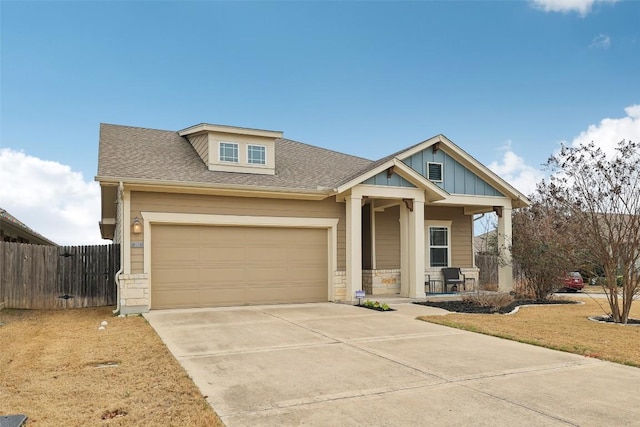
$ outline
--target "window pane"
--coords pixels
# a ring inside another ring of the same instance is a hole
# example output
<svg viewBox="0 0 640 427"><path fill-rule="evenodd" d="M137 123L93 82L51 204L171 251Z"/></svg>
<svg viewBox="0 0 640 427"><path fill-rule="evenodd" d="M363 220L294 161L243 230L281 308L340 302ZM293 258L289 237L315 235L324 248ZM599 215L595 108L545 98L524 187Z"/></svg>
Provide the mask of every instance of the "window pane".
<svg viewBox="0 0 640 427"><path fill-rule="evenodd" d="M448 267L448 248L430 248L430 261L431 267Z"/></svg>
<svg viewBox="0 0 640 427"><path fill-rule="evenodd" d="M248 145L248 164L259 164L263 165L266 164L266 147L262 146Z"/></svg>
<svg viewBox="0 0 640 427"><path fill-rule="evenodd" d="M237 163L238 161L238 145L233 143L220 143L219 150L220 157L220 161L232 162Z"/></svg>
<svg viewBox="0 0 640 427"><path fill-rule="evenodd" d="M430 227L430 246L447 246L448 244L447 227Z"/></svg>

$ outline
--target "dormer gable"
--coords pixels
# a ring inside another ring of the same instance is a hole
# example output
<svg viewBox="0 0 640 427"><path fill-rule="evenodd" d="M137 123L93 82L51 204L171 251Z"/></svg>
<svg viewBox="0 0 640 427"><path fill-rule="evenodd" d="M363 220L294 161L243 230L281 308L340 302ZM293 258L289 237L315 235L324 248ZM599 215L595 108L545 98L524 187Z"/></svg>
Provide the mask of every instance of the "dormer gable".
<svg viewBox="0 0 640 427"><path fill-rule="evenodd" d="M275 175L275 140L282 137L282 132L211 124L200 124L185 129L178 132L179 135L188 139L200 157L211 171L231 172L252 174Z"/></svg>

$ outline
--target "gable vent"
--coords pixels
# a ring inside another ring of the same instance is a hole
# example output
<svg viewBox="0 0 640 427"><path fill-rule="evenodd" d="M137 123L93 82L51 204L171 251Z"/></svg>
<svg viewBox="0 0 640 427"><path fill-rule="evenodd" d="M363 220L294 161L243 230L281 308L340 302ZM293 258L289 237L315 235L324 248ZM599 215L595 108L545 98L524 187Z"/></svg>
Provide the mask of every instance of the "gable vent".
<svg viewBox="0 0 640 427"><path fill-rule="evenodd" d="M442 182L442 171L443 167L442 163L438 163L428 162L427 165L427 176L430 181L438 182Z"/></svg>

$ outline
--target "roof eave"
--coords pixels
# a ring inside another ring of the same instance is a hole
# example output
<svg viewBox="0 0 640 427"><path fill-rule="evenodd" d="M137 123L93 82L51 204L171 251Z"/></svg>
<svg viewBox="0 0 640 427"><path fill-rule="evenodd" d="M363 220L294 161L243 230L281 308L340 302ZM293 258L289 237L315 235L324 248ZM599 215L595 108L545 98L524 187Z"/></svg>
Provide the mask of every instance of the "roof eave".
<svg viewBox="0 0 640 427"><path fill-rule="evenodd" d="M334 189L321 187L315 189L280 187L254 186L243 185L176 181L154 180L130 178L99 176L94 179L102 185L117 185L122 182L125 187L145 187L158 191L162 189L188 189L194 192L217 193L222 193L226 195L234 195L242 197L259 196L267 198L293 198L311 200L322 200L332 195L336 194Z"/></svg>
<svg viewBox="0 0 640 427"><path fill-rule="evenodd" d="M282 131L267 130L261 129L239 127L213 124L202 123L184 129L177 132L182 137L201 132L216 132L236 134L276 138L280 138L284 135Z"/></svg>
<svg viewBox="0 0 640 427"><path fill-rule="evenodd" d="M429 193L431 201L447 199L448 193L432 183L405 164L397 158L391 158L385 162L342 185L336 189L336 194L341 194L349 190L355 186L380 173L392 167L396 169L398 174L413 184Z"/></svg>

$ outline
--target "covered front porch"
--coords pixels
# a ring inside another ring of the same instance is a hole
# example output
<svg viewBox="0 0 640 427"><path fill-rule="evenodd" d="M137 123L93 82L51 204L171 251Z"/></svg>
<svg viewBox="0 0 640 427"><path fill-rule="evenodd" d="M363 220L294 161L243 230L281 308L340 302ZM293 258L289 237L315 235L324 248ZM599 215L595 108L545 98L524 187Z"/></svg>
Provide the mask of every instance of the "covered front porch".
<svg viewBox="0 0 640 427"><path fill-rule="evenodd" d="M478 286L479 270L475 264L473 249L473 218L476 213L499 210L499 234L504 248L507 236L511 235L510 200L486 199L457 197L456 202L452 203L432 188L418 188L379 186L362 184L353 187L349 193L342 196L346 206L346 301L357 302L356 291L364 291L368 299L394 297L424 299L427 294L436 295L476 291ZM443 267L459 267L464 277L461 287L446 286L442 272ZM500 266L500 290L507 291L512 290L512 276L511 267L507 262ZM500 202L499 209L481 203L491 203Z"/></svg>

